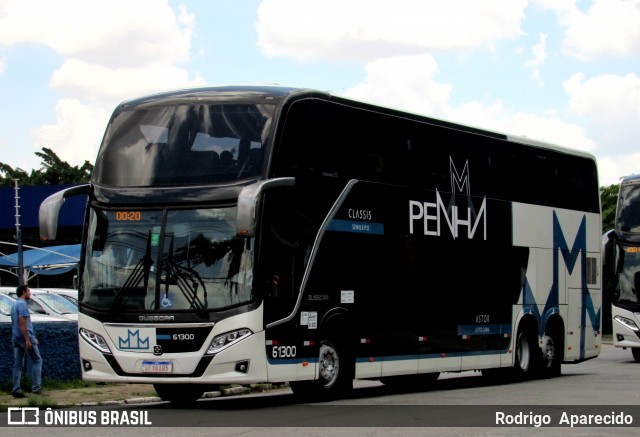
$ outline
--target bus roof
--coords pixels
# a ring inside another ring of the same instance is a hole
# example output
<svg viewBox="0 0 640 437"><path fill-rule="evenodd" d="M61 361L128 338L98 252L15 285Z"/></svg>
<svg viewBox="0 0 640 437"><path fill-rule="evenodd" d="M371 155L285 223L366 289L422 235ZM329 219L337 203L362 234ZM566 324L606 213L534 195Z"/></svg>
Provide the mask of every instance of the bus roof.
<svg viewBox="0 0 640 437"><path fill-rule="evenodd" d="M625 176L621 178L621 184L634 183L639 183L640 181L640 174L634 174L626 176Z"/></svg>
<svg viewBox="0 0 640 437"><path fill-rule="evenodd" d="M355 105L363 108L381 111L389 115L411 118L415 120L435 124L440 126L469 132L481 135L499 138L512 142L556 151L561 153L580 156L595 160L595 158L591 153L522 136L507 134L473 126L384 106L351 98L334 93L305 88L290 87L275 85L228 85L175 90L145 96L125 101L118 105L116 112L134 107L172 102L178 103L184 101L200 100L205 101L212 99L223 101L227 99L236 99L243 96L249 99L260 97L273 99L275 103L312 97L322 98L339 103ZM629 177L636 177L640 178L640 174Z"/></svg>

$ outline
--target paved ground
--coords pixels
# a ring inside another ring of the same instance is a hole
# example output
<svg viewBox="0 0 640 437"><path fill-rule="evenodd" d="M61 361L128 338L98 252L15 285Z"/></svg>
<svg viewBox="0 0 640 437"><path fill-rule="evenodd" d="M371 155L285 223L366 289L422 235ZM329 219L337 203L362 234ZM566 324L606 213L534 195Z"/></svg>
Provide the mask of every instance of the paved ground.
<svg viewBox="0 0 640 437"><path fill-rule="evenodd" d="M34 406L58 408L79 405L99 405L120 404L124 403L129 404L155 402L161 401L152 385L148 384L105 384L91 387L67 389L43 390L43 394L37 395L26 393L26 397L22 399L15 399L9 392L0 392L0 411L8 407L23 406ZM249 387L239 386L227 386L221 391L213 391L205 393L202 397L209 398L223 396L231 396L244 393L270 390L276 388L269 384L256 384Z"/></svg>
<svg viewBox="0 0 640 437"><path fill-rule="evenodd" d="M14 399L10 392L0 391L0 411L7 407L22 406L63 407L77 405L92 405L99 404L104 405L116 403L135 403L160 401L152 385L142 384L105 384L91 387L68 389L62 389L46 391L41 395L33 395L27 393L27 397L23 399ZM268 384L261 384L250 388L237 386L233 386L220 392L206 392L204 397L229 396L250 391L260 391L273 388ZM611 336L604 336L602 344L612 347L612 341Z"/></svg>
<svg viewBox="0 0 640 437"><path fill-rule="evenodd" d="M27 397L23 399L16 399L12 397L11 393L5 392L0 392L0 406L25 406L29 405L34 406L57 407L76 405L86 403L106 404L110 402L121 402L129 399L152 398L157 396L155 391L152 385L140 384L107 384L91 387L68 389L60 389L47 391L46 388L41 395L34 395L26 392Z"/></svg>

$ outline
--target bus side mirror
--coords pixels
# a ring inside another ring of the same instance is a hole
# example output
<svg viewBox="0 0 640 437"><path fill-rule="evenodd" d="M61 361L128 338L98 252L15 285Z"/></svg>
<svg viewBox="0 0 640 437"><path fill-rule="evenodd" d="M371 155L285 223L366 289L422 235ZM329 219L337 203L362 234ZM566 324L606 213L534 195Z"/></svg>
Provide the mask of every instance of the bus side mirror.
<svg viewBox="0 0 640 437"><path fill-rule="evenodd" d="M262 192L268 189L278 187L284 187L293 186L296 178L290 177L271 179L260 181L242 188L238 198L236 229L236 236L243 238L247 238L255 236L256 224L256 212L259 208L259 204Z"/></svg>
<svg viewBox="0 0 640 437"><path fill-rule="evenodd" d="M65 189L55 193L44 200L40 206L39 213L39 221L40 235L42 240L56 240L59 213L62 206L67 198L82 195L88 195L90 192L90 185L86 184Z"/></svg>

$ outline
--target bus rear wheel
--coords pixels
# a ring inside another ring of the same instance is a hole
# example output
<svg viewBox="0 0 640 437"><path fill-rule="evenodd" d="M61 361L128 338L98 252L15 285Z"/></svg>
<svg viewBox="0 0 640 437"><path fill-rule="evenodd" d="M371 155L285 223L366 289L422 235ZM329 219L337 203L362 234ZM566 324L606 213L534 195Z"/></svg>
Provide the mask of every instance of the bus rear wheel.
<svg viewBox="0 0 640 437"><path fill-rule="evenodd" d="M563 348L562 341L559 335L552 333L545 333L542 341L541 350L541 372L543 377L553 377L561 375L561 364L563 360Z"/></svg>
<svg viewBox="0 0 640 437"><path fill-rule="evenodd" d="M167 401L177 404L189 404L198 400L204 394L204 389L198 385L180 384L154 384L154 388L161 399Z"/></svg>
<svg viewBox="0 0 640 437"><path fill-rule="evenodd" d="M533 334L527 330L519 330L516 338L515 351L515 374L518 379L529 379L534 377L539 367L540 357L540 350L537 345Z"/></svg>

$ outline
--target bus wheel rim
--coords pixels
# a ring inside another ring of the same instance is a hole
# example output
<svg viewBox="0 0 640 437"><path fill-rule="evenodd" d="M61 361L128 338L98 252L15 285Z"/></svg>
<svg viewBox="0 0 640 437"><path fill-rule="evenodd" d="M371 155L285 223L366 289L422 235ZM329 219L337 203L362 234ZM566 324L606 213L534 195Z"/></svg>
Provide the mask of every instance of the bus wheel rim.
<svg viewBox="0 0 640 437"><path fill-rule="evenodd" d="M321 347L320 352L319 370L320 374L320 379L324 387L329 388L334 384L337 379L339 372L339 357L334 347L328 343L324 343Z"/></svg>
<svg viewBox="0 0 640 437"><path fill-rule="evenodd" d="M553 339L551 336L545 335L543 339L543 344L542 351L545 364L548 369L554 364L555 356L555 344Z"/></svg>

